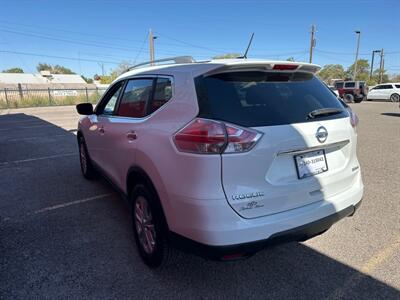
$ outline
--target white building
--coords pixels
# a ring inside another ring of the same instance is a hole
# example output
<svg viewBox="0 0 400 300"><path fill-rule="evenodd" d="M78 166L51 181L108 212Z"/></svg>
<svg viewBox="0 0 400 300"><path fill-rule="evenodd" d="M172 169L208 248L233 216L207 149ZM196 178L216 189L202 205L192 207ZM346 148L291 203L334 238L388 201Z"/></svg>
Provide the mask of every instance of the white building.
<svg viewBox="0 0 400 300"><path fill-rule="evenodd" d="M84 87L96 88L96 86L92 84L87 84L85 80L79 75L75 74L51 74L47 71L43 71L37 74L19 73L0 73L0 89L8 88L13 89L21 88L25 89L30 88L28 89L54 88L86 88Z"/></svg>

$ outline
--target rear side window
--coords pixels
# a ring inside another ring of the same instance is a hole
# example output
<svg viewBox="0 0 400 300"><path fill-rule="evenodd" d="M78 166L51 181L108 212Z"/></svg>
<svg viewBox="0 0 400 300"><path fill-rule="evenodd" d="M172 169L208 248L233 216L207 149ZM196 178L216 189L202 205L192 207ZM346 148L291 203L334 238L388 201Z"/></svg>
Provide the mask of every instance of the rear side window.
<svg viewBox="0 0 400 300"><path fill-rule="evenodd" d="M127 83L119 105L117 115L126 117L141 118L147 116L147 105L149 100L151 96L153 85L153 79L130 79Z"/></svg>
<svg viewBox="0 0 400 300"><path fill-rule="evenodd" d="M302 72L286 73L251 71L223 73L206 77L196 77L196 87L200 111L198 116L225 121L249 127L280 125L348 117L348 113L336 97L324 84L311 74ZM337 108L343 110L342 113L324 116L317 119L309 119L308 114L312 111L323 108Z"/></svg>
<svg viewBox="0 0 400 300"><path fill-rule="evenodd" d="M335 85L337 89L339 89L343 88L344 84L343 82L337 82Z"/></svg>
<svg viewBox="0 0 400 300"><path fill-rule="evenodd" d="M172 86L171 79L167 78L159 77L157 80L155 88L153 100L151 102L149 113L151 113L157 110L172 98Z"/></svg>
<svg viewBox="0 0 400 300"><path fill-rule="evenodd" d="M395 84L397 85L395 85L396 88L400 88L400 85Z"/></svg>
<svg viewBox="0 0 400 300"><path fill-rule="evenodd" d="M344 86L346 88L354 88L355 86L355 82L346 82Z"/></svg>

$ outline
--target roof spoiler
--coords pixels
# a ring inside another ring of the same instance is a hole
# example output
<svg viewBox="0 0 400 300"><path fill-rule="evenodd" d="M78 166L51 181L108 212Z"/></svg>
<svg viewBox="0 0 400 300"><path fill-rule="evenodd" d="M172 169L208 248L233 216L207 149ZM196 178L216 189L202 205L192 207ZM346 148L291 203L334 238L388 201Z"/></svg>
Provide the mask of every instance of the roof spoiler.
<svg viewBox="0 0 400 300"><path fill-rule="evenodd" d="M148 65L151 65L162 62L172 62L175 64L193 63L197 62L190 56L176 56L178 57L173 57L161 59L150 61L145 62L131 66L122 72L124 73L136 68Z"/></svg>
<svg viewBox="0 0 400 300"><path fill-rule="evenodd" d="M223 72L240 71L248 70L249 71L253 70L266 71L278 71L289 72L300 71L315 74L322 68L315 64L278 61L280 62L255 62L237 63L235 62L231 64L227 64L214 69L202 75L208 76L219 73Z"/></svg>

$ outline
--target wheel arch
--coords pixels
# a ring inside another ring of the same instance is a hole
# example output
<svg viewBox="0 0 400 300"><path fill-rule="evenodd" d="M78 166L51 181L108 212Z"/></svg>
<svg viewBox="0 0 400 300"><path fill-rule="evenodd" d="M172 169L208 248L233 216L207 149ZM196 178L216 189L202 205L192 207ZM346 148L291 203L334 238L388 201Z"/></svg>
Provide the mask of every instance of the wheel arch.
<svg viewBox="0 0 400 300"><path fill-rule="evenodd" d="M141 182L148 186L151 191L155 197L159 207L164 223L167 227L169 229L168 223L166 217L165 210L156 187L151 178L145 170L138 166L133 166L128 169L126 180L126 194L129 200L130 199L133 187L137 183Z"/></svg>
<svg viewBox="0 0 400 300"><path fill-rule="evenodd" d="M390 101L392 97L393 96L395 95L400 96L400 93L398 92L394 92L390 94L389 99Z"/></svg>
<svg viewBox="0 0 400 300"><path fill-rule="evenodd" d="M78 142L80 138L84 136L83 135L80 129L79 131L78 129L77 133L76 137L77 135L77 137Z"/></svg>

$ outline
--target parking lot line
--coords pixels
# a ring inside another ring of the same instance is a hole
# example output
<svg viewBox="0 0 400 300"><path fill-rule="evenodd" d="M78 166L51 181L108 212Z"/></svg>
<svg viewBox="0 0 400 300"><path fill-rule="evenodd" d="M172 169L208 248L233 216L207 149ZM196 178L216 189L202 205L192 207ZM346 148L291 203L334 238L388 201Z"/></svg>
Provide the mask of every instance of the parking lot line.
<svg viewBox="0 0 400 300"><path fill-rule="evenodd" d="M20 138L5 140L5 142L16 142L29 140L33 140L46 138L63 137L70 137L70 135L66 133L65 134L51 135L42 136L30 137Z"/></svg>
<svg viewBox="0 0 400 300"><path fill-rule="evenodd" d="M0 221L5 222L7 222L14 219L20 219L21 217L25 217L35 215L67 207L84 203L104 198L113 195L112 193L107 193L105 194L101 194L99 195L86 198L63 203L51 206L46 207L38 210L14 217L3 217L1 221L1 218Z"/></svg>
<svg viewBox="0 0 400 300"><path fill-rule="evenodd" d="M396 250L400 249L400 234L393 240L395 241L386 245L386 246L371 257L369 259L361 268L360 273L356 273L347 280L344 283L341 287L333 291L326 299L335 299L344 298L348 290L352 289L356 286L358 282L362 280L366 274L370 276L373 271L380 265L391 257L396 251Z"/></svg>
<svg viewBox="0 0 400 300"><path fill-rule="evenodd" d="M50 211L58 209L63 208L70 206L88 202L91 201L99 199L112 195L111 193L106 193L108 194L102 194L95 196L78 200L73 201L60 204L43 208L35 211L32 213L28 213L28 215L34 215Z"/></svg>
<svg viewBox="0 0 400 300"><path fill-rule="evenodd" d="M360 270L364 273L370 273L374 270L392 255L396 250L400 249L400 235L397 237L393 243L389 244L368 260Z"/></svg>
<svg viewBox="0 0 400 300"><path fill-rule="evenodd" d="M75 153L65 153L67 154L63 154L48 156L40 157L28 159L11 161L6 162L2 162L0 163L0 167L3 166L11 164L17 164L22 163L35 161L40 160L51 159L55 158L64 157L75 155L78 155Z"/></svg>

